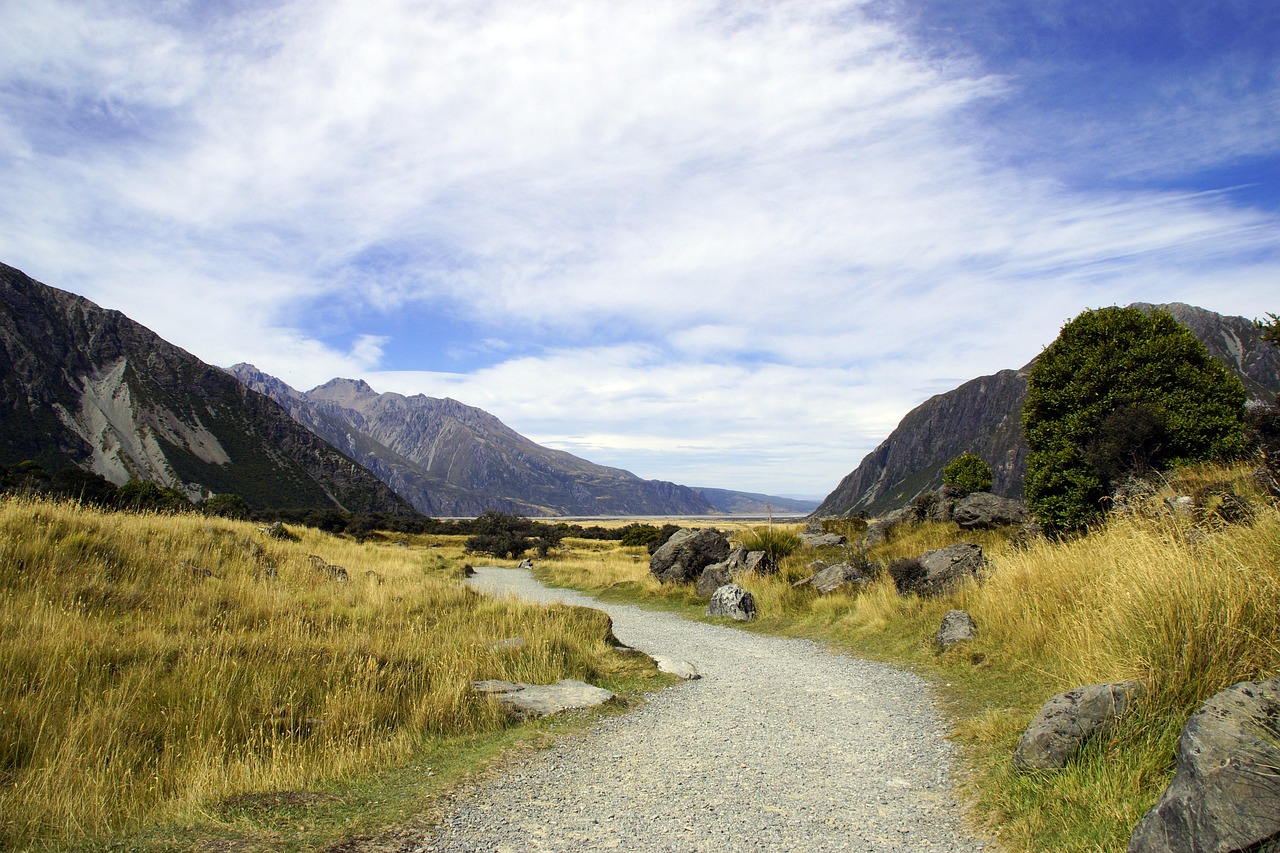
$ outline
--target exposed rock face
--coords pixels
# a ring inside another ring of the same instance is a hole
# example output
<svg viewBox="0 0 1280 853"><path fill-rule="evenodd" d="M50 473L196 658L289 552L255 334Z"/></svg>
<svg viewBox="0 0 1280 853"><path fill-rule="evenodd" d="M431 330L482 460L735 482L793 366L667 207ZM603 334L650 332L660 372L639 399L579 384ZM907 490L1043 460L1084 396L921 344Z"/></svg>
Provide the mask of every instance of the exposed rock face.
<svg viewBox="0 0 1280 853"><path fill-rule="evenodd" d="M229 369L244 384L276 399L299 422L356 459L422 512L432 515L477 515L489 509L529 516L576 515L675 515L712 513L715 509L700 493L674 483L642 479L625 470L602 466L537 444L519 434L487 412L452 400L376 392L362 380L336 379L302 394L250 365L240 364Z"/></svg>
<svg viewBox="0 0 1280 853"><path fill-rule="evenodd" d="M945 651L960 643L969 642L976 639L978 631L977 625L970 614L963 610L950 610L945 615L935 636L935 643L941 651Z"/></svg>
<svg viewBox="0 0 1280 853"><path fill-rule="evenodd" d="M1143 691L1138 681L1125 683L1091 685L1067 691L1049 699L1021 736L1012 758L1013 768L1022 772L1055 770L1065 766L1089 738L1105 732Z"/></svg>
<svg viewBox="0 0 1280 853"><path fill-rule="evenodd" d="M100 474L118 486L134 478L176 488L194 499L206 492L240 494L252 507L321 508L413 514L412 508L362 467L295 422L277 403L247 388L221 370L203 362L116 311L105 310L83 298L44 285L0 263L0 463L8 465L34 458L51 470L74 465Z"/></svg>
<svg viewBox="0 0 1280 853"><path fill-rule="evenodd" d="M974 452L990 464L993 474L992 493L1006 497L1021 496L1028 450L1021 429L1021 416L1030 364L1020 370L1006 370L970 381L949 392L934 396L907 414L887 439L861 462L820 505L817 515L847 515L863 511L875 516L899 507L917 495L941 485L941 468L965 451ZM1250 397L1254 402L1272 402L1280 389L1280 349L1264 342L1250 320L1242 317L1225 316L1181 303L1158 305L1190 329L1214 357L1240 376Z"/></svg>
<svg viewBox="0 0 1280 853"><path fill-rule="evenodd" d="M1242 682L1215 695L1190 718L1179 740L1175 777L1163 796L1139 823L1128 847L1129 853L1230 853L1234 851L1275 851L1280 845L1280 677L1262 682Z"/></svg>
<svg viewBox="0 0 1280 853"><path fill-rule="evenodd" d="M735 584L728 584L717 589L713 595L706 611L708 616L723 616L731 618L737 621L750 621L755 618L757 611L756 604L753 596L750 592Z"/></svg>
<svg viewBox="0 0 1280 853"><path fill-rule="evenodd" d="M727 539L717 531L706 529L683 529L678 531L651 556L650 571L663 583L695 581L706 567L723 560L729 555L730 547Z"/></svg>
<svg viewBox="0 0 1280 853"><path fill-rule="evenodd" d="M951 517L962 530L989 529L1024 523L1028 514L1026 505L1021 501L998 496L988 492L979 492L970 494L957 503L951 513Z"/></svg>

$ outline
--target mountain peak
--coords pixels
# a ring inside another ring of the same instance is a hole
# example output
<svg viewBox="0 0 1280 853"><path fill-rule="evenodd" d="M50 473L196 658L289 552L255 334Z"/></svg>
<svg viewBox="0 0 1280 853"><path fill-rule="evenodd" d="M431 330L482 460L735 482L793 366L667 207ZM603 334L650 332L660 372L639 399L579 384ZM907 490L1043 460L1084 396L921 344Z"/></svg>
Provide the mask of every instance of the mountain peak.
<svg viewBox="0 0 1280 853"><path fill-rule="evenodd" d="M366 382L360 379L335 378L305 393L307 397L341 404L345 405L378 397L378 393Z"/></svg>

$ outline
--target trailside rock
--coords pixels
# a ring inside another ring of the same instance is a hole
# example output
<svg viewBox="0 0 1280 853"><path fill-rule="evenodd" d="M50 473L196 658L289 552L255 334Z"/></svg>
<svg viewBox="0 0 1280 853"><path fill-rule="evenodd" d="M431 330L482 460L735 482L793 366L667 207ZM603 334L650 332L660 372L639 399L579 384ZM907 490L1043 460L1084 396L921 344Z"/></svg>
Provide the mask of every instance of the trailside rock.
<svg viewBox="0 0 1280 853"><path fill-rule="evenodd" d="M1138 681L1084 686L1057 695L1048 700L1021 737L1012 757L1013 769L1024 772L1061 769L1090 737L1107 731L1117 717L1124 713L1131 703L1142 695L1143 687Z"/></svg>
<svg viewBox="0 0 1280 853"><path fill-rule="evenodd" d="M728 584L716 590L713 595L706 611L708 616L726 616L738 621L750 621L755 618L757 610L754 598L750 592L735 584Z"/></svg>
<svg viewBox="0 0 1280 853"><path fill-rule="evenodd" d="M958 644L976 639L978 630L976 623L967 611L961 610L950 610L945 615L935 636L935 642L941 651L945 651Z"/></svg>
<svg viewBox="0 0 1280 853"><path fill-rule="evenodd" d="M864 584L868 579L867 575L863 568L846 562L843 562L824 567L809 579L809 583L822 594L829 594L847 587Z"/></svg>
<svg viewBox="0 0 1280 853"><path fill-rule="evenodd" d="M562 711L595 707L611 700L616 696L612 692L580 681L566 679L551 685L535 685L494 680L473 682L472 687L477 693L493 696L510 714L522 717L537 717L551 715Z"/></svg>
<svg viewBox="0 0 1280 853"><path fill-rule="evenodd" d="M658 671L676 675L687 680L696 680L701 679L701 675L693 664L687 661L663 655L653 655L652 658Z"/></svg>
<svg viewBox="0 0 1280 853"><path fill-rule="evenodd" d="M1230 851L1270 851L1280 849L1280 744L1280 677L1261 682L1241 682L1213 696L1189 719L1179 740L1175 776L1165 793L1137 826L1128 848L1129 853L1226 853Z"/></svg>
<svg viewBox="0 0 1280 853"><path fill-rule="evenodd" d="M730 553L729 541L717 531L708 529L680 529L652 555L650 562L650 572L663 583L695 581L706 566L725 560Z"/></svg>
<svg viewBox="0 0 1280 853"><path fill-rule="evenodd" d="M998 496L988 492L977 492L968 495L957 504L952 512L952 519L963 529L989 529L1024 523L1027 517L1027 506L1020 501Z"/></svg>
<svg viewBox="0 0 1280 853"><path fill-rule="evenodd" d="M825 547L842 546L848 544L847 538L841 534L833 533L810 533L806 532L799 534L799 538L803 546L812 548Z"/></svg>
<svg viewBox="0 0 1280 853"><path fill-rule="evenodd" d="M900 591L912 591L924 595L940 595L956 584L967 578L976 578L986 562L981 549L977 544L959 543L944 548L929 551L917 558L922 572L911 580L906 590L899 584Z"/></svg>
<svg viewBox="0 0 1280 853"><path fill-rule="evenodd" d="M732 582L733 578L729 568L728 560L710 565L703 569L696 583L695 592L700 598L710 598L717 589Z"/></svg>

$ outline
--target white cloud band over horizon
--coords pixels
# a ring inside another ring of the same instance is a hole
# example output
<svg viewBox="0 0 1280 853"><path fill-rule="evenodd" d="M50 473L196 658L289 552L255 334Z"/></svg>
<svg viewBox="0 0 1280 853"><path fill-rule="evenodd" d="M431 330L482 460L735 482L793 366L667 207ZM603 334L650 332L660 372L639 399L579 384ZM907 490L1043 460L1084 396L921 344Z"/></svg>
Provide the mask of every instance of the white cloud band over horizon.
<svg viewBox="0 0 1280 853"><path fill-rule="evenodd" d="M920 401L978 375L1025 364L1085 307L1174 300L1250 317L1280 309L1280 199L1273 183L1236 180L1252 164L1268 176L1279 153L1280 79L1273 53L1245 40L1201 48L1197 66L1175 52L1203 37L1201 18L1148 30L1165 52L1134 45L1118 21L1114 45L1098 44L1096 77L1072 78L1095 54L1008 55L930 34L941 13L928 2L762 2L563 0L276 0L230 3L0 0L0 261L125 313L212 364L249 362L303 390L338 376L365 379L378 390L448 396L489 411L531 439L654 479L778 494L826 495ZM984 2L946 32L1013 25L1012 4ZM1067 14L1025 24L1076 38ZM1246 0L1238 8L1267 15L1265 2Z"/></svg>

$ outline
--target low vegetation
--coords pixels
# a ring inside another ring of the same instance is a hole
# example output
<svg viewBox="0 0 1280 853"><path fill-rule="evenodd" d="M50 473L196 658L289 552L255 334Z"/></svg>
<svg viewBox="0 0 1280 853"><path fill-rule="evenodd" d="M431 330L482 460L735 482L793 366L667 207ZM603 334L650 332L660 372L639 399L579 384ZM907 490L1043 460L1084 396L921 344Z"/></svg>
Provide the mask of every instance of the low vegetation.
<svg viewBox="0 0 1280 853"><path fill-rule="evenodd" d="M490 678L544 683L572 677L633 693L652 677L652 669L612 651L607 618L595 611L564 607L528 607L475 595L461 585L462 537L401 537L401 542L362 543L303 527L277 539L251 523L187 514L125 513L42 499L6 498L0 509L0 850L104 848L119 839L157 832L180 850L198 846L182 833L231 833L242 839L268 834L282 809L339 809L369 776L415 767L419 798L430 773L445 766L460 772L507 738L508 723L489 701L472 695L470 681ZM314 849L387 815L380 808L348 809L345 817L317 823L308 817L279 849ZM490 644L516 635L528 641L522 648L498 650Z"/></svg>
<svg viewBox="0 0 1280 853"><path fill-rule="evenodd" d="M1211 694L1240 681L1274 677L1280 668L1280 512L1253 488L1250 468L1201 466L1169 475L1161 492L1138 499L1086 536L1016 545L1008 531L962 532L951 522L909 525L865 555L879 567L961 540L981 544L991 564L983 580L936 599L900 595L885 571L860 590L823 596L793 582L808 575L814 558L846 559L852 552L840 549L802 550L783 560L778 576L739 579L755 596L761 615L750 629L819 638L853 652L912 667L932 676L949 711L967 768L963 777L974 820L1012 850L1124 850L1134 826L1171 780L1176 740L1188 716ZM1137 710L1061 774L1018 775L1008 761L1021 732L1048 697L1079 685L1133 679L1142 680L1149 694ZM686 585L660 585L649 573L642 548L572 553L542 565L551 581L592 589L607 597L655 601L699 617L704 606ZM947 609L969 610L979 625L979 639L941 655L931 641ZM1164 498L1198 494L1207 510L1193 517L1172 510Z"/></svg>

